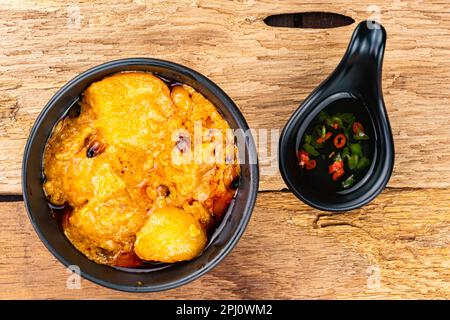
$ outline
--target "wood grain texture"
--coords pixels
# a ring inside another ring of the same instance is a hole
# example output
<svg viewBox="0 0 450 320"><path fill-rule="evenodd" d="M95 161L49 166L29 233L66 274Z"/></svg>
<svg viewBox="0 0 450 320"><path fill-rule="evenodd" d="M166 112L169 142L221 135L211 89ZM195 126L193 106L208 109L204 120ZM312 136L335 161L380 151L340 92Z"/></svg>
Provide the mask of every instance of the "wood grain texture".
<svg viewBox="0 0 450 320"><path fill-rule="evenodd" d="M138 56L161 58L187 65L209 77L223 88L240 107L252 129L281 129L291 114L309 93L334 69L344 52L355 25L332 29L304 29L272 28L265 25L262 20L270 14L311 11L327 11L347 15L358 21L369 17L368 6L373 4L373 0L301 1L205 1L197 0L175 1L83 1L70 5L63 1L14 1L0 0L0 173L0 194L20 194L20 167L23 149L29 130L38 114L57 89L79 73L93 66L113 59ZM381 11L380 20L387 30L388 37L383 74L383 87L396 145L396 165L389 186L394 187L433 188L450 188L450 182L450 107L450 62L449 58L450 14L450 2L443 0L430 0L392 1L376 1ZM278 174L268 174L262 161L261 190L278 190L286 187Z"/></svg>
<svg viewBox="0 0 450 320"><path fill-rule="evenodd" d="M300 203L292 194L283 192L268 192L260 193L250 224L237 246L215 269L194 282L179 288L160 293L138 294L121 293L98 286L82 279L80 291L66 289L67 271L44 247L32 229L21 202L0 203L0 298L116 298L159 299L169 298L202 299L322 298L326 299L337 298L428 298L437 299L450 298L450 202L448 189L422 190L402 190L389 189L371 204L358 211L341 214L325 214Z"/></svg>

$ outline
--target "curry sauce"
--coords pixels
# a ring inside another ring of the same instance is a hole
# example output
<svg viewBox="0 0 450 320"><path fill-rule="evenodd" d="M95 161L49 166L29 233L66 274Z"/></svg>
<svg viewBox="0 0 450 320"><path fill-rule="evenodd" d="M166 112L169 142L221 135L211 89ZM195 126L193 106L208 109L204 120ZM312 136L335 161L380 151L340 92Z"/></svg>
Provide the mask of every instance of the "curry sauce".
<svg viewBox="0 0 450 320"><path fill-rule="evenodd" d="M189 86L180 84L170 85L150 73L138 72L125 72L112 75L90 85L83 93L80 105L80 113L75 117L66 117L59 121L47 143L44 154L44 190L50 203L55 206L69 206L62 223L64 233L73 245L90 259L98 263L119 266L136 267L146 260L169 263L192 259L201 254L207 243L207 235L226 210L236 191L239 174L239 166L235 157L237 150L232 133L228 124L209 100ZM195 129L200 128L200 141L195 141Z"/></svg>

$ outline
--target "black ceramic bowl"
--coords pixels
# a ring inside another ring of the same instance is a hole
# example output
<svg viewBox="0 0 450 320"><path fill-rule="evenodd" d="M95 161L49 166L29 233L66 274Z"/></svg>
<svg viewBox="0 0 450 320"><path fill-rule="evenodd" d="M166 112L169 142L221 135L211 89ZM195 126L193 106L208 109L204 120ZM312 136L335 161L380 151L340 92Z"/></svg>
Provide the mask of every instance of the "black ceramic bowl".
<svg viewBox="0 0 450 320"><path fill-rule="evenodd" d="M141 71L150 72L165 79L190 85L210 100L228 122L231 128L247 130L248 126L244 118L232 100L214 83L200 74L181 65L161 60L144 58L132 58L109 62L93 68L81 74L69 82L57 92L40 113L32 129L25 148L22 171L23 196L28 214L32 224L43 243L54 256L66 266L75 265L79 267L83 277L101 285L114 289L133 292L148 292L165 290L179 286L194 280L213 268L232 250L248 224L256 198L259 178L257 163L250 164L249 158L256 160L256 149L251 136L245 141L245 163L241 164L241 174L238 191L222 221L211 237L205 251L197 258L190 261L144 269L132 269L116 268L98 264L88 259L71 245L63 233L59 223L53 218L42 188L43 179L42 162L44 148L54 126L68 111L73 105L77 104L82 92L92 83L114 73L125 71Z"/></svg>
<svg viewBox="0 0 450 320"><path fill-rule="evenodd" d="M303 103L293 114L286 124L280 137L279 150L279 164L281 175L292 192L300 199L306 203L318 209L326 211L346 211L360 207L368 203L381 193L390 178L394 164L394 147L391 129L383 99L381 83L382 64L386 39L386 31L380 24L369 21L363 21L356 27L346 53L333 73L308 96ZM313 187L298 164L297 156L302 138L310 124L321 111L332 107L335 111L344 112L353 112L360 120L361 116L365 120L364 125L369 136L372 147L370 151L371 157L371 164L364 176L350 188L336 192L330 192L324 187Z"/></svg>

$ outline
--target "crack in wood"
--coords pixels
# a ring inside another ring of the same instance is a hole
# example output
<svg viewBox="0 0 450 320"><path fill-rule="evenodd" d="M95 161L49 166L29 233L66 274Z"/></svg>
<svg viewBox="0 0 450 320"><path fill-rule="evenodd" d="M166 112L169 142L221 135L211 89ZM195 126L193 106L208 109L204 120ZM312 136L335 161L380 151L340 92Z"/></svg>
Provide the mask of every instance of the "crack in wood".
<svg viewBox="0 0 450 320"><path fill-rule="evenodd" d="M23 199L22 195L0 195L0 203L3 202L19 202L23 201Z"/></svg>
<svg viewBox="0 0 450 320"><path fill-rule="evenodd" d="M274 27L301 28L313 28L318 29L335 28L350 25L356 21L352 18L341 14L329 12L301 12L299 13L291 13L271 15L264 19L264 23L269 26Z"/></svg>
<svg viewBox="0 0 450 320"><path fill-rule="evenodd" d="M358 221L362 221L366 219L364 212L321 212L316 215L312 222L313 229L321 229L329 227L343 226L347 226L351 227L356 228L364 232L371 238L375 240L379 240L381 239L370 232L365 228L363 224L357 223ZM327 221L321 221L322 218L331 218ZM346 218L349 220L343 220L338 218Z"/></svg>

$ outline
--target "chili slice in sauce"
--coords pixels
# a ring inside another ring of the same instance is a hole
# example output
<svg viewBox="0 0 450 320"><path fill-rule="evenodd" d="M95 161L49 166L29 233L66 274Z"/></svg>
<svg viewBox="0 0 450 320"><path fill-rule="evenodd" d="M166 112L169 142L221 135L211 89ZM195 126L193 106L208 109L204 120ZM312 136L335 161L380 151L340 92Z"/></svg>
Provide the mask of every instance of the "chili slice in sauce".
<svg viewBox="0 0 450 320"><path fill-rule="evenodd" d="M306 168L307 170L311 170L315 168L316 166L316 161L314 160L309 160L306 164Z"/></svg>
<svg viewBox="0 0 450 320"><path fill-rule="evenodd" d="M334 144L336 148L340 149L344 147L346 143L346 138L344 134L341 133L337 135L336 136L334 139Z"/></svg>
<svg viewBox="0 0 450 320"><path fill-rule="evenodd" d="M359 122L354 122L352 128L353 128L353 132L356 134L358 134L360 132L364 132L364 128L362 124Z"/></svg>
<svg viewBox="0 0 450 320"><path fill-rule="evenodd" d="M356 121L355 115L351 113L338 113L330 115L323 111L319 113L316 121L311 125L309 130L302 140L302 144L301 151L297 152L299 164L303 169L310 170L317 168L321 170L322 166L321 162L326 162L328 166L328 173L331 179L336 182L342 178L341 186L346 189L354 184L356 178L355 174L370 165L370 160L363 153L362 146L365 140L369 140L369 136L364 131L364 127L361 122ZM333 143L326 144L324 143L331 139Z"/></svg>
<svg viewBox="0 0 450 320"><path fill-rule="evenodd" d="M309 155L306 151L302 150L297 153L297 157L299 162L299 165L303 168L309 161Z"/></svg>
<svg viewBox="0 0 450 320"><path fill-rule="evenodd" d="M332 133L331 132L327 132L324 137L320 137L315 141L319 144L321 144L328 140L332 135Z"/></svg>
<svg viewBox="0 0 450 320"><path fill-rule="evenodd" d="M343 176L345 172L343 168L340 169L333 173L332 178L333 181L336 181Z"/></svg>

